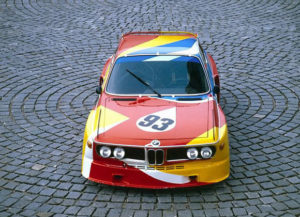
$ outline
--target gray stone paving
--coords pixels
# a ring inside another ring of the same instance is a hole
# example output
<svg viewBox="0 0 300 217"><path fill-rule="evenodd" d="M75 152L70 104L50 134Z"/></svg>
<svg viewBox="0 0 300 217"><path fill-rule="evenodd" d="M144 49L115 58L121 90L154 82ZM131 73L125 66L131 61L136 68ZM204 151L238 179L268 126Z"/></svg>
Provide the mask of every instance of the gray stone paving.
<svg viewBox="0 0 300 217"><path fill-rule="evenodd" d="M153 217L170 216L300 216L300 178L299 174L300 162L299 150L300 130L299 102L300 88L300 45L300 2L288 0L239 1L231 0L180 1L112 0L99 1L81 0L20 0L10 1L0 0L0 155L0 216L113 216ZM135 30L159 30L184 30L199 33L204 46L214 57L221 76L222 96L221 103L226 114L230 133L232 167L230 176L225 182L205 187L154 191L113 187L90 182L81 177L81 145L86 118L96 99L95 88L104 62L115 50L122 33Z"/></svg>

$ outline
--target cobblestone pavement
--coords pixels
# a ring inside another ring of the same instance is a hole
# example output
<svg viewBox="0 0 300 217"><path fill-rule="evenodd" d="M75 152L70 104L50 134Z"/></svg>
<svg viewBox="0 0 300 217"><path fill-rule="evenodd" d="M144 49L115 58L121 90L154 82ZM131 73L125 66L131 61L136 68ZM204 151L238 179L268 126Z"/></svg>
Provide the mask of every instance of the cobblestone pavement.
<svg viewBox="0 0 300 217"><path fill-rule="evenodd" d="M0 216L67 216L80 215L91 216L173 216L300 216L300 195L299 157L300 121L299 111L300 81L299 63L300 57L300 13L300 2L288 0L237 1L233 0L178 1L114 0L95 1L85 0L20 0L10 1L0 0L0 133ZM199 33L204 46L214 57L221 75L222 95L221 103L226 114L230 133L232 167L230 176L226 181L206 187L154 191L113 187L90 182L81 177L81 145L85 122L96 98L95 89L101 69L105 61L116 49L121 33L136 30L185 30Z"/></svg>

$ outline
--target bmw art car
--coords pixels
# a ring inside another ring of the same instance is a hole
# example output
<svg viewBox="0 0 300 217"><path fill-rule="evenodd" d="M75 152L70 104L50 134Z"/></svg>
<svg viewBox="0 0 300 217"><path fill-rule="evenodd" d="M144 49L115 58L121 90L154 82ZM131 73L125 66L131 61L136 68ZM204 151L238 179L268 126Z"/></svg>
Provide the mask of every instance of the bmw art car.
<svg viewBox="0 0 300 217"><path fill-rule="evenodd" d="M82 175L89 180L109 185L155 189L185 187L205 185L219 182L227 178L230 172L229 143L225 116L219 104L220 90L219 77L214 59L201 47L197 35L187 32L133 32L123 35L115 54L108 59L102 72L97 90L98 96L96 104L89 114L84 134L82 158Z"/></svg>

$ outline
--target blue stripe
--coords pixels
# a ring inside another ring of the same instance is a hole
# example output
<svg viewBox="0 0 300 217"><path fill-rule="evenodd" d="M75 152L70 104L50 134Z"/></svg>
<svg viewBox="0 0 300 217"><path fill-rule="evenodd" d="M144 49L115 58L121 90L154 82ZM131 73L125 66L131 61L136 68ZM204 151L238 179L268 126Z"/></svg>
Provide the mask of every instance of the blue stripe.
<svg viewBox="0 0 300 217"><path fill-rule="evenodd" d="M117 59L117 63L126 62L141 62L145 60L154 57L152 56L131 56L129 57L121 57Z"/></svg>
<svg viewBox="0 0 300 217"><path fill-rule="evenodd" d="M155 47L145 49L130 53L130 55L143 54L156 54L158 51L159 53L160 54L165 54L182 51L188 49L192 47L196 41L197 40L189 38L187 39L186 39L171 43Z"/></svg>
<svg viewBox="0 0 300 217"><path fill-rule="evenodd" d="M191 99L196 99L201 98L201 100L205 100L209 98L209 94L201 95L201 97L199 93L199 95L191 96L176 96L176 93L175 95L174 93L175 97L169 96L162 96L163 99L173 100L174 101L178 101L178 98L190 99L193 100ZM153 98L157 98L159 97L155 97Z"/></svg>
<svg viewBox="0 0 300 217"><path fill-rule="evenodd" d="M159 57L150 55L152 56L146 55L148 56L137 56L121 57L117 59L116 63L129 62L141 62L145 61L154 57ZM188 56L179 56L176 58L169 61L173 62L175 61L182 62L194 62L199 63L199 60L197 58ZM171 55L169 56L165 56L168 57L172 57ZM161 60L157 60L158 63ZM153 62L155 62L154 60Z"/></svg>

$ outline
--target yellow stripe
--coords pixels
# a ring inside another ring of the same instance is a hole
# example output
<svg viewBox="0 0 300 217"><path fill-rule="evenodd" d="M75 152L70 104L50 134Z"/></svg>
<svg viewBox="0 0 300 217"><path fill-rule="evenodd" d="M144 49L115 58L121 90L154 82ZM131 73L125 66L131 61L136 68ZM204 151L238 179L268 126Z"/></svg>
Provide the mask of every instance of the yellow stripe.
<svg viewBox="0 0 300 217"><path fill-rule="evenodd" d="M228 174L230 166L229 161L229 142L228 137L227 126L225 123L220 129L220 139L219 143L215 146L217 150L215 155L212 159L206 160L187 161L185 162L172 164L174 169L166 170L160 170L160 171L165 173L178 175L189 176L198 175L198 181L213 182L219 182L218 177L223 177L224 173ZM203 138L196 143L196 138L187 144L201 144L200 141L203 142ZM220 151L219 146L224 143L225 147ZM177 166L183 166L185 169L176 169ZM154 166L155 169L159 171L160 166ZM202 134L198 137L200 137L204 134ZM217 136L216 140L219 138Z"/></svg>
<svg viewBox="0 0 300 217"><path fill-rule="evenodd" d="M210 143L215 142L216 138L217 140L216 133L218 128L217 127L213 127L213 128L200 135L194 139L190 141L187 145L192 145L206 143Z"/></svg>
<svg viewBox="0 0 300 217"><path fill-rule="evenodd" d="M82 166L83 164L83 160L84 160L86 144L88 139L93 132L97 130L98 124L98 120L100 112L100 108L101 110L101 114L99 127L100 129L104 129L112 126L122 122L130 118L124 115L107 108L102 106L100 106L95 109L97 110L91 110L90 114L89 114L85 129L83 142L82 161Z"/></svg>
<svg viewBox="0 0 300 217"><path fill-rule="evenodd" d="M82 169L85 153L85 151L87 140L89 136L92 133L93 129L93 125L95 124L93 124L95 117L95 112L96 112L95 110L91 110L87 120L84 134L83 143L82 158L81 171Z"/></svg>
<svg viewBox="0 0 300 217"><path fill-rule="evenodd" d="M122 114L107 108L103 107L102 108L102 113L99 127L100 129L104 128L103 129L111 126L122 122L129 119L128 117Z"/></svg>
<svg viewBox="0 0 300 217"><path fill-rule="evenodd" d="M165 35L161 35L154 39L138 45L127 50L121 53L119 56L124 56L130 53L137 52L137 51L145 49L159 46L175 42L189 38L191 37L189 36L175 36Z"/></svg>

